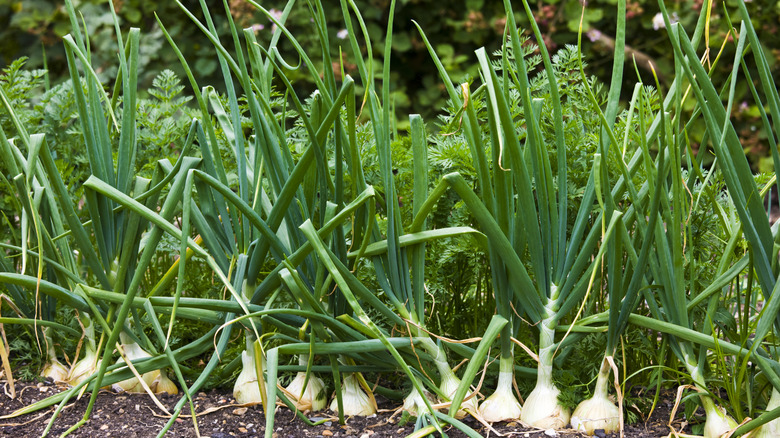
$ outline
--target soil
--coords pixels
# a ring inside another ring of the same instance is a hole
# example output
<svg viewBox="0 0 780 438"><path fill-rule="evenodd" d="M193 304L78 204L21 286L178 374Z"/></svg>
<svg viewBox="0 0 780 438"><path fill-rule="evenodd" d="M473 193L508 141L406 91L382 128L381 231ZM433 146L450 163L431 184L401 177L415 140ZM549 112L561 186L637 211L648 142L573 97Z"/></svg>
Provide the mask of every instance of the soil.
<svg viewBox="0 0 780 438"><path fill-rule="evenodd" d="M101 390L89 421L69 436L76 437L155 437L170 417L157 406L147 394L118 394ZM284 407L277 408L274 437L281 438L309 437L313 438L346 437L363 438L404 437L413 432L415 423L399 424L400 415L392 415L397 404L377 395L380 412L374 416L348 418L345 425L338 425L338 418L322 412L307 415L315 421L326 420L322 425L308 426ZM251 437L262 436L265 428L265 418L259 406L242 407L235 402L229 390L215 390L196 394L195 403L200 436L214 438ZM16 382L16 398L11 400L7 383L2 381L0 392L0 417L56 393L60 389L52 384ZM41 435L54 411L54 406L34 413L12 418L0 419L0 437L37 437ZM668 422L675 394L669 393L662 397L658 408L646 422L625 426L626 438L654 438L669 435ZM570 430L563 430L556 433L523 427L519 422L495 423L491 432L470 416L462 421L484 436L507 436L529 438L555 436L571 438L585 436ZM82 399L70 404L60 413L48 436L58 436L83 417L90 394L86 394ZM196 437L193 422L189 417L178 418L166 437ZM170 412L180 396L161 395L159 400ZM453 428L445 428L448 437L465 437L463 433ZM597 436L618 438L618 434L607 435L597 430ZM684 431L677 420L673 425L678 432ZM187 407L181 414L190 413Z"/></svg>

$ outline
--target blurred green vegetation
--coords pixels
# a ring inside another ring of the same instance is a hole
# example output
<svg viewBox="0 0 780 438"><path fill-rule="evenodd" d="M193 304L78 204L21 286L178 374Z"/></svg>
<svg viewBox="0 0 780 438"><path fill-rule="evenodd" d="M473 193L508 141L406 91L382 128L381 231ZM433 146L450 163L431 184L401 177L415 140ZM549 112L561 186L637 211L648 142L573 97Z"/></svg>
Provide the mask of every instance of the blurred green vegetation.
<svg viewBox="0 0 780 438"><path fill-rule="evenodd" d="M465 81L477 74L473 50L484 45L489 52L500 47L505 20L502 2L483 0L399 0L394 23L393 100L401 127L406 124L406 114L419 113L429 120L445 103L445 93L422 40L412 21L416 20L427 35L454 81ZM141 28L141 55L139 80L143 88L150 88L155 77L164 69L171 69L182 78L183 73L155 18L156 13L176 41L187 41L180 47L204 83L221 84L214 47L181 10L175 1L111 0L124 30L131 26ZM61 38L71 27L61 2L54 0L0 0L0 67L5 67L19 57L29 57L28 68L48 67L51 84L63 81L67 72ZM585 2L584 16L581 0L545 0L530 3L550 51L576 43L581 15L583 22L583 50L585 58L591 60L588 72L607 82L610 76L612 45L618 12L616 0L593 0ZM664 86L672 75L672 54L655 0L635 0L627 4L627 41L629 55L625 77L628 93L638 71L645 83L653 83L650 62ZM714 64L718 74L728 75L733 57L731 46L717 59L720 48L728 35L728 17L734 22L740 19L733 0L709 3L703 0L668 0L667 9L688 29L692 29L701 9L710 6L709 63ZM74 5L81 11L92 42L93 64L104 82L110 83L116 74L115 41L108 0L75 0ZM780 2L762 0L746 3L776 78L780 79L776 60L780 54ZM768 170L768 147L754 127L759 120L757 108L746 104L735 106L737 129L746 139L746 151L757 170ZM390 0L354 0L364 18L374 46L373 55L380 58ZM226 0L238 26L254 29L261 44L267 44L274 24L247 0ZM298 1L291 8L286 24L307 51L316 51L319 45L306 2ZM342 64L327 67L355 74L355 64L348 58L344 32L331 25L329 38L335 61L344 45ZM224 9L223 0L179 0L200 19L198 12L203 5L217 12ZM324 0L327 19L333 23L342 22L339 0ZM288 2L284 0L259 0L259 4L279 17ZM298 63L291 44L283 38L278 45L283 56L292 66ZM221 37L229 41L228 25L223 20L214 23ZM515 9L518 23L522 28L529 28L519 2ZM306 73L290 71L290 79L305 79L299 87L305 87ZM749 101L747 88L737 91L737 96ZM690 139L696 144L700 138L695 130ZM636 59L637 69L631 62Z"/></svg>

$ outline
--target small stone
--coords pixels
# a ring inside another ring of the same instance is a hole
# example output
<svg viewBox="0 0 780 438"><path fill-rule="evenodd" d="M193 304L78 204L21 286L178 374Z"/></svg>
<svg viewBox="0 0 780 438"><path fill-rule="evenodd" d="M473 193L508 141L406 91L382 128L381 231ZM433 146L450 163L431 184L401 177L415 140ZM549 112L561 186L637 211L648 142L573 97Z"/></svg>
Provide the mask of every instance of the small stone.
<svg viewBox="0 0 780 438"><path fill-rule="evenodd" d="M365 431L360 437L361 438L369 438L373 433L374 435L374 431L370 430Z"/></svg>
<svg viewBox="0 0 780 438"><path fill-rule="evenodd" d="M405 432L404 428L399 428L396 433L399 434L403 434Z"/></svg>
<svg viewBox="0 0 780 438"><path fill-rule="evenodd" d="M557 437L558 435L558 433L553 429L548 429L544 431L544 433L545 435L553 437Z"/></svg>
<svg viewBox="0 0 780 438"><path fill-rule="evenodd" d="M247 429L243 427L239 427L238 430L239 432L243 433L247 433Z"/></svg>
<svg viewBox="0 0 780 438"><path fill-rule="evenodd" d="M248 408L246 407L240 407L242 408L237 408L232 411L232 414L238 416L243 416L248 410Z"/></svg>
<svg viewBox="0 0 780 438"><path fill-rule="evenodd" d="M595 431L594 429L594 434L599 438L604 438L606 437L606 433L604 429L596 429Z"/></svg>
<svg viewBox="0 0 780 438"><path fill-rule="evenodd" d="M333 432L329 430L324 430L322 433L323 436L333 436Z"/></svg>
<svg viewBox="0 0 780 438"><path fill-rule="evenodd" d="M138 411L140 411L140 405L138 404L135 405L135 410Z"/></svg>
<svg viewBox="0 0 780 438"><path fill-rule="evenodd" d="M513 421L506 424L506 427L509 427L514 428L518 426L518 423Z"/></svg>
<svg viewBox="0 0 780 438"><path fill-rule="evenodd" d="M39 389L39 390L41 393L48 392L49 388L49 387L44 386L40 386Z"/></svg>
<svg viewBox="0 0 780 438"><path fill-rule="evenodd" d="M107 430L109 427L109 425L105 424L101 426L100 429L101 430Z"/></svg>

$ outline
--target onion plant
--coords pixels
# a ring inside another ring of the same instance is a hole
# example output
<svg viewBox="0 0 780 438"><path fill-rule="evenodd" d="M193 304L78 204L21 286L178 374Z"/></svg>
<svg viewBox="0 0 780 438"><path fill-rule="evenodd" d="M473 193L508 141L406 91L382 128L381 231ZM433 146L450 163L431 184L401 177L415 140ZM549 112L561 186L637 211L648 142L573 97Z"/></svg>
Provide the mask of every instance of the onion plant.
<svg viewBox="0 0 780 438"><path fill-rule="evenodd" d="M211 253L229 252L220 256L224 276L234 269L226 261L237 257L238 265L232 275L240 280L244 296L235 299L257 303L271 299L278 294L284 266L288 275L296 276L302 284L287 283L287 290L307 311L330 316L324 328L319 322L311 324L314 330L309 336L318 336L324 341L339 335L323 332L346 309L337 301L322 303L328 283L321 268L312 263L298 227L306 220L311 220L330 230L326 236L341 263L347 263L343 221L359 207L349 238L356 243L367 242L363 236L367 210L362 204L370 199L370 190L363 178L356 138L354 85L350 77L340 77L342 85L338 87L332 69L326 69L322 78L311 60L284 26L284 13L280 20L255 3L277 26L278 32L293 42L318 88L306 105L301 102L291 84L280 71L284 61L274 56L275 37L271 47L263 49L258 46L250 29L243 32L249 55L246 62L237 33L233 27L237 56L235 61L218 41L210 17L208 27L191 17L213 42L219 53L228 85L230 109L224 110L212 90L209 102L216 112L221 131L231 133L233 156L238 164L239 181L238 196L232 196L224 175L219 175L222 164L217 153L212 154L215 170L193 171L188 179L198 191L199 204L185 203L182 239L186 239L191 219L201 235L217 236L204 240ZM288 103L292 105L304 132L296 132L308 145L303 155L295 163L287 145L292 141L284 126ZM232 69L248 100L249 115L256 130L253 137L243 138L236 91L232 91ZM322 41L324 65L331 65L328 44L321 4L312 5L312 16ZM287 89L284 102L273 102L270 85L273 77L278 77ZM263 279L259 274L270 254L278 267ZM348 192L360 201L353 209L345 210ZM336 409L343 418L341 391L337 383ZM336 356L331 354L330 359L337 382L339 373ZM332 158L337 163L334 176L326 165ZM282 119L272 112L274 105L281 105ZM227 219L238 214L249 215L249 220ZM197 96L206 117L205 100ZM220 207L219 201L223 195L228 208ZM353 185L347 186L345 170ZM213 128L208 128L209 136L214 140ZM225 246L228 242L236 242L235 247ZM265 317L265 321L275 324L271 317ZM278 326L279 330L294 328ZM291 210L293 202L299 207ZM347 123L341 120L346 113ZM209 16L204 4L204 13Z"/></svg>
<svg viewBox="0 0 780 438"><path fill-rule="evenodd" d="M589 280L600 264L600 257L595 257L600 242L602 251L621 217L619 212L591 217L603 176L598 170L599 155L594 156L594 164L573 225L569 231L568 184L564 119L560 102L560 86L547 51L539 46L545 68L546 92L550 94L548 103L538 99L531 92L525 56L509 2L505 2L508 40L498 64L504 73L500 79L483 48L477 51L484 86L479 89L484 94L491 158L484 155L485 145L473 102L478 92L471 94L467 85L461 86L462 94L456 92L434 51L429 48L455 107L463 107L463 131L476 165L481 196L477 197L459 174L448 175L436 189L427 208L450 187L462 197L490 242L491 269L498 313L513 321L502 333L499 386L495 398L501 402L491 403L481 412L484 417L495 421L512 418L518 414L523 421L536 427L563 428L568 424L570 412L557 401L559 391L552 379L553 360L557 347L555 332L560 320L578 306L590 287ZM537 384L520 412L511 390L514 355L511 341L522 319L513 316L513 308L539 329ZM540 115L544 104L551 106L557 162L551 162L540 129ZM513 119L510 105L515 91L519 94L524 124L520 125ZM529 258L528 269L520 258L527 253Z"/></svg>
<svg viewBox="0 0 780 438"><path fill-rule="evenodd" d="M756 277L763 293L765 306L760 315L750 351L761 353L761 343L778 323L778 303L776 295L778 269L775 248L776 238L773 234L754 179L736 132L729 119L740 66L762 115L763 129L769 141L776 175L780 162L775 140L780 132L776 123L770 123L764 105L768 108L773 120L780 116L780 98L767 66L767 58L758 39L744 2L739 0L738 6L741 19L732 74L729 79L726 105L720 98L718 91L700 63L685 61L696 57L695 46L680 27L669 22L667 12L663 10L679 69L691 82L691 87L704 120L727 186L742 224L745 237L748 241ZM774 360L768 358L766 354L758 354L755 360L773 386L766 412L756 419L740 426L735 432L741 433L762 426L754 433L758 436L771 436L778 427L776 418L780 415L780 410L777 406L778 382L774 362L778 359L772 347L769 352ZM748 59L746 50L748 43L759 74L758 82L764 94L763 99L754 85L746 65Z"/></svg>
<svg viewBox="0 0 780 438"><path fill-rule="evenodd" d="M152 347L140 330L134 330L125 325L130 312L129 303L134 297L161 236L147 236L142 258L138 258L141 239L146 230L146 222L134 212L120 209L106 194L89 189L85 190L85 206L91 221L82 224L44 135L28 134L4 98L3 104L12 116L22 148L3 139L2 148L6 164L25 186L20 184L18 194L21 199L29 199L29 187L39 186L37 201L27 210L36 225L38 268L37 275L5 274L3 281L49 296L77 310L86 335L86 357L73 365L69 378L74 387L61 398L63 404L78 391L92 384L93 394L83 421L88 417L110 361L114 348L119 350L125 362L111 368L119 371L107 380L114 384L133 376L140 377L137 368L150 373L164 365L157 361L157 368L147 368L152 361L141 359L143 366L132 364L119 340L120 333L134 344L139 341ZM65 3L74 25L72 34L65 37L66 51L78 109L81 132L93 176L117 192L138 197L147 208L156 209L162 188L167 188L180 168L192 166L195 161L179 160L174 167L165 160L159 162L150 180L135 174L136 138L136 89L139 31L133 28L128 35L127 47L117 26L117 36L120 46L120 74L110 99L90 66L88 37L82 36L71 2ZM127 297L117 313L117 304L93 300L84 294L85 289L95 286ZM173 188L160 213L172 218L178 199ZM99 353L100 347L95 337L95 323L100 325L104 334L102 361ZM173 355L165 358L176 371L179 382L185 384ZM87 276L82 276L82 263L87 269ZM86 77L81 76L79 69L85 71ZM44 270L50 273L42 279ZM163 384L170 393L170 385Z"/></svg>
<svg viewBox="0 0 780 438"><path fill-rule="evenodd" d="M315 233L314 220L305 222L301 228L335 283L335 296L343 298L351 313L358 317L357 322L347 314L338 317L363 334L381 341L393 356L399 367L412 377L414 392L420 394L425 392L407 364L418 362L406 352L395 351L386 331L377 327L365 313L363 306L368 305L400 327L408 327L411 333L439 370L442 384L455 388L440 390L448 399L458 386L458 381L448 364L444 350L430 339L424 328L423 314L425 306L422 264L424 260L423 246L426 240L474 232L464 228L404 235L392 174L390 148L392 127L390 123L389 86L389 63L384 63L382 97L374 91L374 76L371 52L363 59L353 26L352 11L363 35L368 40L368 34L359 12L353 3L344 1L342 7L350 40L366 94L366 105L380 162L386 218L386 239L381 238L371 202L371 215L365 216L364 210L358 211L351 223L352 233L350 237L354 249L347 260L341 256L339 250L344 247L342 233L326 224ZM344 123L345 132L334 131L335 153L337 169L342 159L349 158L348 166L355 193L373 191L365 182L361 173L358 151L355 147L356 123L353 102L347 101L348 118ZM424 152L425 143L422 122L418 117L412 117L416 169L414 196L415 209L425 200L428 181ZM287 288L307 306L319 311L336 303L331 302L326 306L317 302L328 283L314 282L314 300L299 292L308 288L301 284L294 269L300 261L296 261L279 273ZM363 256L371 257L380 287L389 300L390 305L384 303L358 282L351 269ZM438 427L430 401L422 396L416 402L417 415ZM346 188L339 179L340 172L336 170L336 201ZM386 60L391 46L392 26L389 26L385 49ZM262 291L273 286L273 273L257 289ZM321 14L315 14L314 19L319 30L324 31L324 22ZM340 212L332 218L338 228L351 216L338 217ZM281 22L275 22L289 39L293 40ZM276 388L269 385L269 398L275 397ZM339 151L344 143L350 146L341 156ZM269 360L269 372L275 368L276 360ZM359 225L367 230L361 235L355 227ZM318 2L313 4L313 10L322 12ZM274 356L285 349L273 349ZM361 304L355 297L356 293L365 304ZM272 421L271 413L267 413L267 421ZM340 202L334 202L334 208L339 208ZM451 417L445 417L446 421L455 422ZM338 390L336 402L341 402ZM339 406L339 415L345 411ZM315 346L311 353L320 350ZM329 78L330 72L326 71L325 77Z"/></svg>
<svg viewBox="0 0 780 438"><path fill-rule="evenodd" d="M392 41L392 27L395 2L391 3L388 27L385 39L381 94L376 92L371 42L369 35L354 2L342 0L341 4L352 50L366 92L367 108L371 120L378 158L380 174L384 191L384 212L386 216L386 252L372 255L372 260L377 281L400 317L405 320L413 336L426 337L424 313L426 301L424 287L425 239L408 249L400 244L404 229L401 219L399 198L393 177L391 149L393 129L391 122L390 87L390 65ZM417 214L428 195L428 172L425 131L422 121L419 117L413 115L410 119L414 167L413 212ZM445 350L431 341L423 343L423 349L432 356L440 377L439 389L447 401L451 399L461 383L449 367ZM423 388L412 377L413 389L408 403L415 406L416 411L424 410L431 414L431 407ZM350 7L354 12L362 35L369 50L364 61L349 11ZM458 416L465 415L465 411L476 412L476 400L469 399ZM425 225L424 217L420 226L412 231L421 232ZM372 230L375 240L380 233L376 227Z"/></svg>

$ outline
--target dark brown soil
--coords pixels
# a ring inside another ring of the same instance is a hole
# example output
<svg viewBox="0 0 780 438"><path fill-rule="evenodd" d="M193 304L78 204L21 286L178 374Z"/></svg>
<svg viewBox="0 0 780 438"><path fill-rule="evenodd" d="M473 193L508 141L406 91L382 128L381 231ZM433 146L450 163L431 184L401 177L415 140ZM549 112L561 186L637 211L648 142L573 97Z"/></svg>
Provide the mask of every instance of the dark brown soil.
<svg viewBox="0 0 780 438"><path fill-rule="evenodd" d="M169 418L146 394L119 394L103 391L99 395L90 420L69 436L76 437L155 437ZM345 425L338 425L338 419L323 413L310 414L308 418L329 420L318 426L308 426L285 408L277 408L274 437L345 437L364 438L403 437L413 432L414 423L399 425L400 415L392 416L393 403L378 397L380 412L376 416L348 418ZM259 406L243 408L236 404L229 391L215 391L197 394L195 398L199 430L202 437L221 438L262 436L265 428L264 414ZM16 383L16 399L9 398L7 383L3 382L0 391L0 417L57 392L58 387L41 383ZM0 437L37 437L41 435L53 413L54 406L34 413L12 418L0 419ZM673 397L662 397L658 408L647 422L625 426L625 438L654 438L669 435L668 423ZM548 438L544 431L526 428L516 422L493 424L494 431L490 431L469 416L463 421L484 436L497 436L496 432L513 437ZM55 422L48 436L58 436L83 417L89 398L87 393L83 398L64 409ZM191 418L179 418L166 437L196 437ZM162 395L160 400L171 412L180 396ZM559 437L581 437L579 433L564 430L556 432ZM453 428L444 429L449 437L464 437L463 433ZM681 431L679 422L674 422L675 429ZM186 408L183 414L190 414Z"/></svg>

